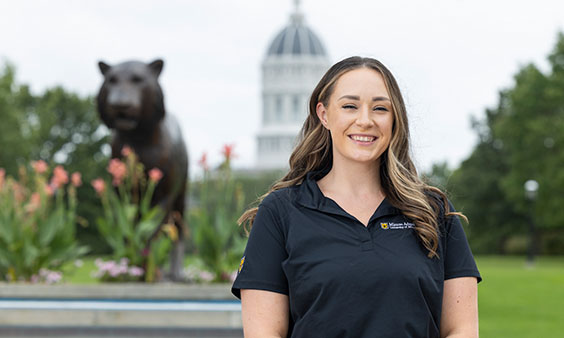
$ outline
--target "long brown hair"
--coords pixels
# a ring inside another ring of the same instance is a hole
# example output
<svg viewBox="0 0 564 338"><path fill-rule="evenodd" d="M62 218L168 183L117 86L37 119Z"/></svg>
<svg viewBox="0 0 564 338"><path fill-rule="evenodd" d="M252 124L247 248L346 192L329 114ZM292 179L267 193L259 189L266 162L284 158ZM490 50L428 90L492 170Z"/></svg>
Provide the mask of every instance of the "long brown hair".
<svg viewBox="0 0 564 338"><path fill-rule="evenodd" d="M316 107L319 101L327 106L337 80L346 72L363 67L372 69L381 74L391 98L394 117L391 142L387 150L380 157L380 178L383 190L390 203L401 210L403 214L414 222L419 239L428 252L428 257L439 257L437 252L439 236L438 220L442 204L447 216L456 214L465 218L463 214L450 212L446 195L440 190L426 184L420 179L410 157L408 120L405 105L398 84L389 70L380 62L372 58L353 56L336 63L327 71L311 94L309 105L309 114L302 128L298 142L289 159L290 168L286 175L275 183L268 192L258 199L259 204L270 192L301 183L308 172L331 169L333 157L331 137L329 132L321 123L316 113ZM254 207L244 212L238 220L239 224L246 224L251 227L258 209Z"/></svg>

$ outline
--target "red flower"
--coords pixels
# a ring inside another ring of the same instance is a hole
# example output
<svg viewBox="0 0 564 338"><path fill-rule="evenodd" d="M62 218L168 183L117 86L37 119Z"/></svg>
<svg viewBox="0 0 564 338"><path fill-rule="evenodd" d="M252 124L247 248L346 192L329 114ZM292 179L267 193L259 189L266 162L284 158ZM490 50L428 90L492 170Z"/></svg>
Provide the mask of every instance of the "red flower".
<svg viewBox="0 0 564 338"><path fill-rule="evenodd" d="M228 161L233 158L236 157L234 153L233 154L234 144L226 144L223 146L222 153L224 156L226 161Z"/></svg>
<svg viewBox="0 0 564 338"><path fill-rule="evenodd" d="M91 184L97 193L100 195L105 191L105 183L103 179L99 178L97 178L91 182Z"/></svg>
<svg viewBox="0 0 564 338"><path fill-rule="evenodd" d="M156 183L160 181L162 179L163 175L162 171L157 168L153 168L148 172L149 178L152 181Z"/></svg>
<svg viewBox="0 0 564 338"><path fill-rule="evenodd" d="M73 186L78 187L81 185L82 185L81 176L82 175L78 172L74 172L71 176L71 182Z"/></svg>
<svg viewBox="0 0 564 338"><path fill-rule="evenodd" d="M115 159L111 159L109 164L107 170L113 177L112 185L116 186L120 184L127 173L127 169L126 164L121 161L121 160L114 158Z"/></svg>
<svg viewBox="0 0 564 338"><path fill-rule="evenodd" d="M204 170L208 170L209 168L207 161L207 154L208 153L204 152L201 157L199 161L198 160L198 165Z"/></svg>
<svg viewBox="0 0 564 338"><path fill-rule="evenodd" d="M46 172L48 168L48 166L46 162L42 160L37 160L39 161L32 161L31 164L34 170L37 174L42 174Z"/></svg>

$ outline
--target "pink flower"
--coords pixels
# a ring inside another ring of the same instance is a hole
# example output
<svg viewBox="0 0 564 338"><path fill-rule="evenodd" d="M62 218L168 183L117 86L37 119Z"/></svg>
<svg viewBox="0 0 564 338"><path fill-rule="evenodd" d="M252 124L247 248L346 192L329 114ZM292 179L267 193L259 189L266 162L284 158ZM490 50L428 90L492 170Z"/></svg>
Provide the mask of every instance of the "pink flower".
<svg viewBox="0 0 564 338"><path fill-rule="evenodd" d="M105 181L99 177L91 182L91 184L97 193L98 195L102 195L102 194L105 190Z"/></svg>
<svg viewBox="0 0 564 338"><path fill-rule="evenodd" d="M144 271L142 268L135 266L131 266L128 271L129 275L130 275L134 277L139 277L143 275Z"/></svg>
<svg viewBox="0 0 564 338"><path fill-rule="evenodd" d="M34 170L37 174L42 174L46 172L48 168L48 166L46 162L42 160L37 160L39 161L32 161L31 164Z"/></svg>
<svg viewBox="0 0 564 338"><path fill-rule="evenodd" d="M152 181L156 183L157 183L162 179L163 175L162 171L157 168L153 168L148 172L149 178Z"/></svg>
<svg viewBox="0 0 564 338"><path fill-rule="evenodd" d="M60 188L62 185L67 184L69 180L67 172L64 169L61 165L59 165L55 167L53 172L53 176L50 183L53 188L56 189Z"/></svg>
<svg viewBox="0 0 564 338"><path fill-rule="evenodd" d="M207 161L207 153L204 152L201 157L199 161L198 160L198 165L204 170L208 170L209 168Z"/></svg>
<svg viewBox="0 0 564 338"><path fill-rule="evenodd" d="M127 157L134 153L132 149L132 148L127 145L125 145L124 147L123 145L121 152L122 156Z"/></svg>
<svg viewBox="0 0 564 338"><path fill-rule="evenodd" d="M53 284L59 282L62 278L62 273L57 271L53 271L43 268L39 270L39 278L44 280L47 284Z"/></svg>
<svg viewBox="0 0 564 338"><path fill-rule="evenodd" d="M223 146L222 153L224 156L226 161L228 161L233 158L236 157L234 153L233 154L234 144L226 144Z"/></svg>
<svg viewBox="0 0 564 338"><path fill-rule="evenodd" d="M109 164L107 170L113 177L112 185L116 186L120 184L127 173L127 168L125 163L124 163L120 160L116 158L112 159L111 159Z"/></svg>
<svg viewBox="0 0 564 338"><path fill-rule="evenodd" d="M81 174L78 172L74 172L71 176L71 182L74 187L78 187L82 185Z"/></svg>

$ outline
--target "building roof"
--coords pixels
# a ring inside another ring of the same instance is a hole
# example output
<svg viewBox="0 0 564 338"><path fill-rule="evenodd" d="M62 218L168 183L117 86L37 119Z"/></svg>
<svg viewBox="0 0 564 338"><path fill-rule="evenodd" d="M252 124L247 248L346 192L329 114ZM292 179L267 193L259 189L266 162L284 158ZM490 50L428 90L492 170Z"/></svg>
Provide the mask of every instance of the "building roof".
<svg viewBox="0 0 564 338"><path fill-rule="evenodd" d="M290 23L278 33L270 45L267 51L267 56L294 55L311 55L328 56L321 41L311 29L305 25L302 14L297 11L291 15Z"/></svg>

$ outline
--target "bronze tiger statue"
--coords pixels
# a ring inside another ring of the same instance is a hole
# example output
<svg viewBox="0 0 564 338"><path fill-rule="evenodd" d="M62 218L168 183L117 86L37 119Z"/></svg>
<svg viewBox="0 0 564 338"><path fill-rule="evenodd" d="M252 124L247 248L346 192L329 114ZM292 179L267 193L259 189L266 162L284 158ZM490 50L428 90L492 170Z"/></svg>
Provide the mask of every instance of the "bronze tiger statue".
<svg viewBox="0 0 564 338"><path fill-rule="evenodd" d="M178 122L174 117L166 113L163 94L158 79L165 63L161 60L156 60L148 64L136 61L130 61L111 66L103 62L99 62L99 69L105 78L97 98L98 112L103 123L114 132L111 144L112 158L122 158L122 147L129 146L137 154L146 171L157 167L164 175L157 185L152 198L152 205L160 205L167 214L162 222L173 219L179 237L172 245L169 278L174 281L181 281L184 252L184 242L186 230L183 221L184 210L186 205L188 177L188 154ZM157 235L158 229L151 238ZM148 242L147 249L151 246Z"/></svg>

